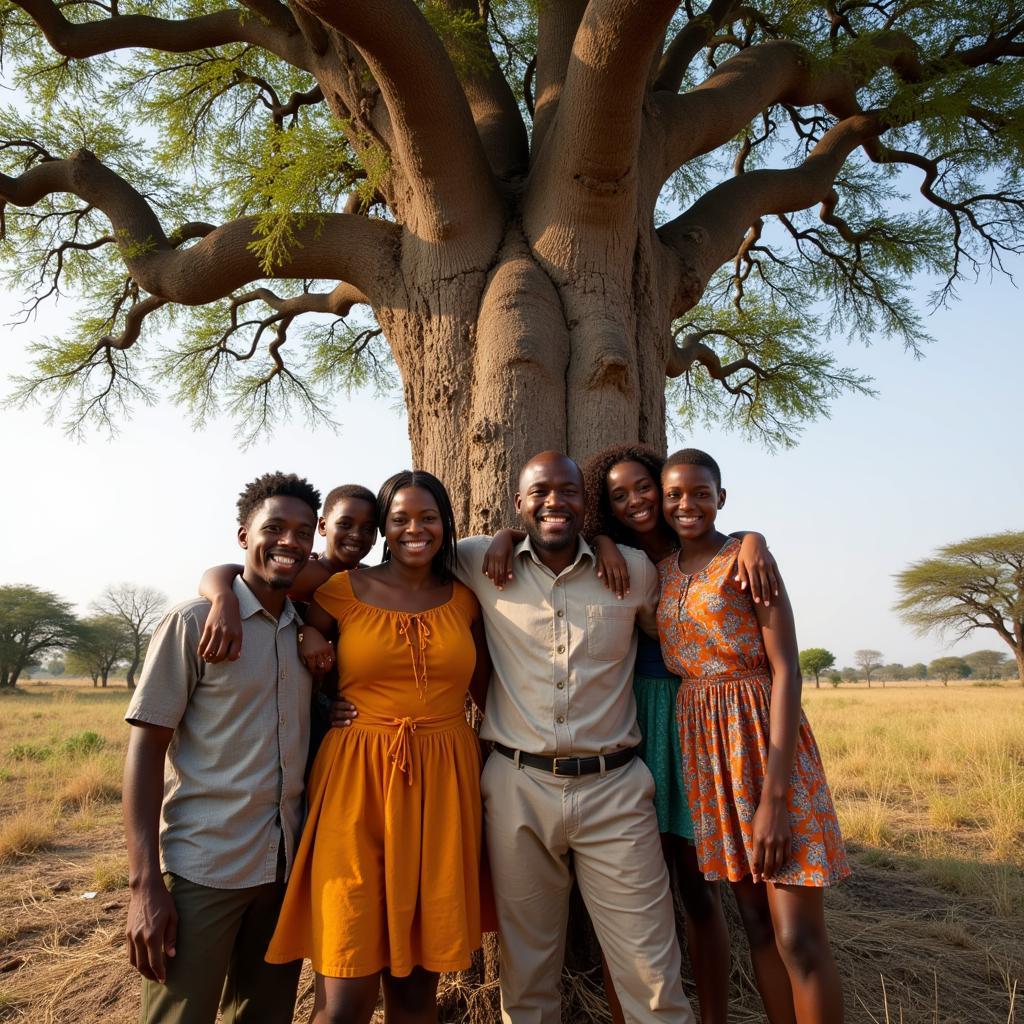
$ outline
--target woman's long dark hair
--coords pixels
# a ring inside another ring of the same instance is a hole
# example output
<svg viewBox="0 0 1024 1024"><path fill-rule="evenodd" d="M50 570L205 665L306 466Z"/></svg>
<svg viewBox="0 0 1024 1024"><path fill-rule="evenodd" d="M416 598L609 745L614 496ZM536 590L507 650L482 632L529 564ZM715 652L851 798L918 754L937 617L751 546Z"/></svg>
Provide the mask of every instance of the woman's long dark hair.
<svg viewBox="0 0 1024 1024"><path fill-rule="evenodd" d="M649 472L660 492L660 479L664 458L653 449L638 442L610 446L596 453L586 463L583 468L585 490L587 498L583 531L585 537L589 540L598 535L604 535L619 543L631 544L629 533L614 516L608 496L607 478L610 471L615 465L625 462L635 462L644 466Z"/></svg>
<svg viewBox="0 0 1024 1024"><path fill-rule="evenodd" d="M438 578L446 582L454 578L457 561L457 535L454 515L449 496L442 482L429 472L421 470L404 470L393 475L383 483L377 495L378 527L381 535L385 536L385 527L395 495L402 489L413 487L421 488L429 492L436 502L441 516L443 532L441 549L433 558L431 569ZM381 562L388 562L391 558L391 552L385 539Z"/></svg>

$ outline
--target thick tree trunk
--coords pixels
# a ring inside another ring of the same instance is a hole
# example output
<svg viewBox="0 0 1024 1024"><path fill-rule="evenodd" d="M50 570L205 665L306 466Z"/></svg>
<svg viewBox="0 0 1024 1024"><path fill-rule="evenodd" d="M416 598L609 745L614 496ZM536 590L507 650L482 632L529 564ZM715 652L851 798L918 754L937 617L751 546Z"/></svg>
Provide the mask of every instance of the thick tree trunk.
<svg viewBox="0 0 1024 1024"><path fill-rule="evenodd" d="M668 341L668 302L654 288L655 276L639 242L626 279L610 282L585 275L557 275L548 271L533 251L519 224L512 224L487 275L471 274L442 282L443 269L414 264L404 270L406 278L418 281L403 308L378 311L402 375L414 464L440 476L449 488L462 532L486 534L514 522L513 496L520 467L533 455L548 448L565 451L580 462L607 444L639 439L662 451L665 446L664 368ZM467 366L472 368L470 387L466 388ZM404 252L404 261L418 258Z"/></svg>

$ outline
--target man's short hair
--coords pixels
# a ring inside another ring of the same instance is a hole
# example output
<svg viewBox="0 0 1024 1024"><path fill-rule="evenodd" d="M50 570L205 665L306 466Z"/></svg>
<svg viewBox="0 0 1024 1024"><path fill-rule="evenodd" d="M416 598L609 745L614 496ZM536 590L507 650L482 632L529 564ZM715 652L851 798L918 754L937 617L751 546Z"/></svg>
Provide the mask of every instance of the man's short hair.
<svg viewBox="0 0 1024 1024"><path fill-rule="evenodd" d="M315 520L320 506L320 492L305 479L291 473L274 472L265 474L248 483L240 494L237 502L238 518L240 526L247 526L257 510L267 499L280 496L298 498L310 506Z"/></svg>

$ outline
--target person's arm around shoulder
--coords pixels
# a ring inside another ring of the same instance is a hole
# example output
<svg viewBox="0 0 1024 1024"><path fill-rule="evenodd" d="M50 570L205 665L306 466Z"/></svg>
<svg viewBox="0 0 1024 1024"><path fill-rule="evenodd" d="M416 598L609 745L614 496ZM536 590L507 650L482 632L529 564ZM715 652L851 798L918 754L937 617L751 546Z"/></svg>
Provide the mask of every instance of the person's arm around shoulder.
<svg viewBox="0 0 1024 1024"><path fill-rule="evenodd" d="M780 581L778 594L770 606L759 603L753 605L761 631L772 677L769 730L770 748L761 798L752 823L754 854L752 873L755 882L769 879L789 861L791 850L791 832L788 807L789 782L795 756L799 727L802 681L793 613L787 592Z"/></svg>
<svg viewBox="0 0 1024 1024"><path fill-rule="evenodd" d="M658 570L646 555L634 549L625 548L621 550L627 561L631 575L642 582L639 590L640 598L638 603L637 624L645 633L654 638L658 638L657 614L660 592L660 584Z"/></svg>

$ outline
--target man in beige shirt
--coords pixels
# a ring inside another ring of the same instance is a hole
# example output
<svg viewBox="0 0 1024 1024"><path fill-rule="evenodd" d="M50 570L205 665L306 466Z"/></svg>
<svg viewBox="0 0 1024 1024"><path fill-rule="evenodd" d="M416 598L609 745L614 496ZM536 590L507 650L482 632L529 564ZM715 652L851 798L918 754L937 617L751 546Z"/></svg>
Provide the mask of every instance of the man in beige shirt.
<svg viewBox="0 0 1024 1024"><path fill-rule="evenodd" d="M627 1022L689 1024L695 1018L682 990L673 906L653 803L654 780L634 750L640 738L631 683L636 648L635 625L656 632L657 572L643 553L622 547L634 585L622 601L615 599L596 575L593 552L580 535L584 508L583 478L577 465L565 455L549 452L536 456L523 468L515 501L528 536L515 550L511 578L499 592L481 572L490 538L473 536L459 543L459 578L474 590L482 609L494 668L481 735L496 744L484 770L485 829L499 920L502 1013L505 1024L559 1024L559 990L571 883L575 875L605 955Z"/></svg>
<svg viewBox="0 0 1024 1024"><path fill-rule="evenodd" d="M319 493L298 476L275 473L254 480L240 495L238 541L245 550L245 567L233 585L241 614L244 643L239 659L207 665L196 653L211 603L201 598L180 604L167 614L154 633L140 681L125 715L131 729L124 778L124 804L130 887L127 932L130 961L144 977L142 1024L213 1024L220 1004L225 1024L291 1024L300 964L268 965L264 960L296 847L301 820L312 677L298 660L297 616L286 594L310 554L317 525Z"/></svg>

